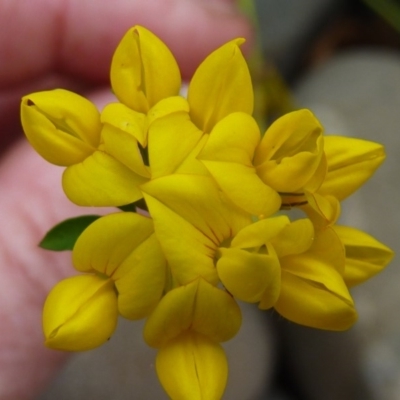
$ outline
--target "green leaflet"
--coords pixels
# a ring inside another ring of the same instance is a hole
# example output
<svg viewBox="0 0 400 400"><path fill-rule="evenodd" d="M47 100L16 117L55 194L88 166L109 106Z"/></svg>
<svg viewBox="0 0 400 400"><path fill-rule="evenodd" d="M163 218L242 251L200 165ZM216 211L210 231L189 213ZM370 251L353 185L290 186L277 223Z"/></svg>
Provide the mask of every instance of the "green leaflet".
<svg viewBox="0 0 400 400"><path fill-rule="evenodd" d="M89 225L101 216L95 215L84 215L78 217L67 219L56 225L49 231L47 233L39 244L39 247L48 250L57 251L72 250L76 241L80 235Z"/></svg>

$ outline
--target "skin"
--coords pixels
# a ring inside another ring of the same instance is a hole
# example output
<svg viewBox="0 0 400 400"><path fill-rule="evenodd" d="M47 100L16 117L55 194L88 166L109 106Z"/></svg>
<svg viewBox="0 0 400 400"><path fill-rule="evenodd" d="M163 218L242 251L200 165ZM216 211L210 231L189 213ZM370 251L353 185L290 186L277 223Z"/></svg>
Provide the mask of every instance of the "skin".
<svg viewBox="0 0 400 400"><path fill-rule="evenodd" d="M195 0L119 0L111 2L103 0L81 2L77 0L38 0L30 2L21 0L0 0L0 101L0 366L0 400L22 400L35 398L46 386L66 359L67 354L44 348L41 324L41 311L46 295L54 284L63 278L73 274L69 254L48 252L38 248L37 244L49 228L63 219L94 211L79 208L68 202L61 190L60 179L63 169L49 164L34 152L23 137L19 123L19 104L21 96L30 92L60 87L76 91L87 96L101 108L110 100L108 81L109 65L114 48L127 29L137 23L145 26L161 37L170 47L181 65L183 78L189 78L200 61L211 51L234 37L251 37L250 25L235 11L232 0L207 1Z"/></svg>

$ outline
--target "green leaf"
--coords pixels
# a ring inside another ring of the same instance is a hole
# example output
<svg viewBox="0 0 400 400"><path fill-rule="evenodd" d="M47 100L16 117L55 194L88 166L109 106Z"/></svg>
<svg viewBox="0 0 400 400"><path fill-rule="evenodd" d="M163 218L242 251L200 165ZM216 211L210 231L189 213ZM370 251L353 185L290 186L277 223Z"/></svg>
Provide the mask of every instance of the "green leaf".
<svg viewBox="0 0 400 400"><path fill-rule="evenodd" d="M72 250L76 241L80 235L89 225L101 216L96 215L86 215L68 219L54 226L45 236L39 244L39 247L48 250L57 251Z"/></svg>

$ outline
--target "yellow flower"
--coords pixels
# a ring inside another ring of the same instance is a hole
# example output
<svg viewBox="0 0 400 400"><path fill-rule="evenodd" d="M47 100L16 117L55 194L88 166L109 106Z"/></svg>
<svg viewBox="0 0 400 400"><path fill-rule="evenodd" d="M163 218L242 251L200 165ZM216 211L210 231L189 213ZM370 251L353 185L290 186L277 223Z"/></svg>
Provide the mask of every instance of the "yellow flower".
<svg viewBox="0 0 400 400"><path fill-rule="evenodd" d="M199 157L220 187L234 203L253 214L258 215L268 216L277 211L281 205L278 192L282 195L296 192L311 184L320 165L323 157L323 148L322 127L309 110L301 110L287 114L275 121L267 131L262 139L258 127L252 118L244 114L231 114L215 126Z"/></svg>
<svg viewBox="0 0 400 400"><path fill-rule="evenodd" d="M144 185L143 189L150 213L154 219L155 231L168 261L173 276L179 284L185 285L200 277L213 285L220 283L235 297L246 302L258 302L261 309L274 308L287 319L302 324L323 329L341 330L346 329L355 321L356 315L353 302L344 280L345 256L343 244L331 228L314 232L312 222L306 219L290 222L286 216L264 219L253 223L220 193L211 179L207 177L176 174L154 180Z"/></svg>
<svg viewBox="0 0 400 400"><path fill-rule="evenodd" d="M168 97L178 95L181 84L179 68L174 57L168 48L158 37L148 30L140 26L135 26L126 33L119 44L113 56L110 75L112 88L114 93L121 103L138 112L146 114L158 101Z"/></svg>
<svg viewBox="0 0 400 400"><path fill-rule="evenodd" d="M253 164L254 153L261 140L259 129L255 121L250 115L243 113L232 113L217 123L208 136L207 134L206 142L198 157L226 195L235 205L252 214L268 216L279 210L281 203L280 197L277 192L262 180Z"/></svg>
<svg viewBox="0 0 400 400"><path fill-rule="evenodd" d="M43 327L47 347L71 351L93 349L108 340L114 332L119 315L132 320L146 318L144 340L158 351L155 368L162 386L173 400L218 400L223 396L228 374L227 358L220 344L235 336L241 326L241 312L235 299L257 304L260 309L274 309L290 321L318 329L341 330L349 328L358 317L348 288L363 282L382 270L394 256L391 250L367 234L354 228L334 225L340 214L340 203L369 179L385 158L383 146L367 141L336 136L323 137L323 128L310 110L300 110L284 115L273 123L262 136L253 116L253 90L248 67L239 47L245 39L234 39L214 51L200 64L189 85L187 99L179 95L181 80L177 63L167 46L151 32L139 25L126 32L113 56L110 75L112 90L119 101L107 105L100 114L92 103L80 96L64 90L34 93L22 98L21 119L27 138L38 153L51 163L65 167L62 183L68 198L79 205L124 206L144 198L140 204L148 208L149 217L130 212L120 212L96 219L76 238L76 233L71 234L75 244L72 255L73 267L83 274L61 281L50 293L44 305ZM272 216L280 209L289 210L299 206L308 217L292 221L285 215Z"/></svg>
<svg viewBox="0 0 400 400"><path fill-rule="evenodd" d="M173 339L165 346L159 349L156 360L156 368L159 379L164 389L173 400L220 400L224 392L228 376L228 365L225 353L220 344L198 333L189 331L184 333Z"/></svg>
<svg viewBox="0 0 400 400"><path fill-rule="evenodd" d="M117 136L127 132L125 144L130 140L132 150L138 143L149 152L149 169L152 179L175 172L208 174L195 157L202 147L204 132L209 132L216 123L232 112L239 111L251 114L253 107L253 91L248 67L239 47L244 39L236 39L222 46L206 58L196 71L188 89L188 100L175 96L176 92L174 84L168 89L161 84L170 78L163 76L171 73L173 82L178 81L177 66L170 53L165 52L166 46L143 28L135 35L135 30L140 28L134 28L127 33L114 55L111 78L114 90L123 104L112 104L106 107L102 114L102 122L116 128L105 144L105 149L126 166L128 157L124 156L124 146L112 146L112 141L118 141ZM159 56L143 61L137 50L137 42L141 36L142 29L148 35L141 45L151 56L159 51ZM144 88L151 88L153 102L147 99ZM143 75L150 83L138 84ZM159 70L163 70L162 75L158 75ZM174 151L165 151L165 149L174 149ZM127 74L129 79L124 80ZM137 98L136 102L131 98Z"/></svg>
<svg viewBox="0 0 400 400"><path fill-rule="evenodd" d="M164 257L154 233L153 223L150 218L131 212L125 212L107 215L93 222L79 237L73 249L73 264L79 272L96 273L109 278L114 282L118 297L118 311L124 317L130 319L139 319L148 315L156 305L161 297L165 284L166 269Z"/></svg>
<svg viewBox="0 0 400 400"><path fill-rule="evenodd" d="M235 336L241 325L241 310L231 296L224 291L199 278L185 285L175 288L167 293L147 320L144 331L144 338L149 345L159 349L156 362L157 373L164 388L170 397L175 400L186 399L216 400L221 398L226 385L227 377L227 362L224 352L219 343L230 339Z"/></svg>
<svg viewBox="0 0 400 400"><path fill-rule="evenodd" d="M55 90L35 93L23 97L21 107L21 122L27 138L34 149L44 158L51 163L62 166L69 166L81 162L96 150L100 142L100 134L101 130L100 115L94 104L85 98L66 90L59 89Z"/></svg>
<svg viewBox="0 0 400 400"><path fill-rule="evenodd" d="M296 192L307 186L315 174L323 156L323 129L319 122L309 110L299 110L287 114L278 119L269 127L255 151L254 158L254 165L258 174L264 182L279 192L283 193L292 192Z"/></svg>
<svg viewBox="0 0 400 400"><path fill-rule="evenodd" d="M62 181L64 190L70 200L79 205L92 206L122 205L136 201L143 196L136 186L142 183L147 179L134 170L128 168L104 150L102 143L102 126L99 113L94 105L88 100L76 94L65 90L58 89L51 91L34 93L23 98L21 106L21 119L24 131L28 139L37 152L48 161L54 164L68 167L64 172Z"/></svg>
<svg viewBox="0 0 400 400"><path fill-rule="evenodd" d="M218 276L214 262L215 253L218 247L232 239L243 227L251 223L250 215L240 210L219 192L211 177L199 175L174 174L152 180L142 186L145 199L154 222L155 231L167 260L172 273L179 284L186 284L200 277L215 285L218 283Z"/></svg>
<svg viewBox="0 0 400 400"><path fill-rule="evenodd" d="M333 228L343 244L345 251L345 262L344 279L348 287L352 287L361 283L369 279L381 271L392 259L394 255L393 251L368 234L355 228L344 226L334 225Z"/></svg>
<svg viewBox="0 0 400 400"><path fill-rule="evenodd" d="M323 180L318 185L313 188L307 188L304 199L307 205L303 207L306 212L316 225L321 227L335 223L340 214L340 202L356 191L370 178L385 159L384 146L370 141L360 139L337 136L326 136L324 142L324 150L326 159L321 161L326 165L326 174ZM297 201L302 201L300 197Z"/></svg>
<svg viewBox="0 0 400 400"><path fill-rule="evenodd" d="M282 272L281 279L281 289L278 300L274 306L277 312L287 319L300 324L315 328L331 330L345 330L352 326L357 317L352 298L343 279L345 268L345 256L343 244L331 227L316 231L312 244L305 252L303 245L294 253L285 251L284 247L280 249L278 242L271 241L276 250L280 260ZM286 232L282 233L294 237L299 237L299 228L305 228L298 226L294 228L293 224L286 229L292 229L292 232Z"/></svg>
<svg viewBox="0 0 400 400"><path fill-rule="evenodd" d="M188 100L190 108L190 116L192 120L198 128L207 133L211 131L216 124L227 115L234 112L243 112L252 115L254 98L250 74L245 60L239 48L245 39L235 39L225 44L209 55L197 69L190 83L188 91Z"/></svg>
<svg viewBox="0 0 400 400"><path fill-rule="evenodd" d="M110 338L116 328L118 315L117 306L117 295L111 281L95 275L85 275L68 278L58 283L52 290L46 300L43 311L43 329L46 340L46 346L59 350L76 351L90 350L101 345Z"/></svg>
<svg viewBox="0 0 400 400"><path fill-rule="evenodd" d="M164 258L155 236L151 219L134 213L125 212L108 215L93 222L78 238L73 251L73 262L76 269L88 275L78 276L63 281L53 289L46 301L43 318L43 323L47 346L65 350L85 350L99 346L110 337L115 328L118 314L129 319L140 319L150 314L160 300L165 286L166 270Z"/></svg>

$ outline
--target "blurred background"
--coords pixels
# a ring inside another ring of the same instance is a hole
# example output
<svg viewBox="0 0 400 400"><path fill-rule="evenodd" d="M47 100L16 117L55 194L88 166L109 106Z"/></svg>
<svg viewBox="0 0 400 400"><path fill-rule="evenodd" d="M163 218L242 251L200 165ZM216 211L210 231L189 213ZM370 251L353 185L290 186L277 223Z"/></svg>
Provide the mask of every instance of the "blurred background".
<svg viewBox="0 0 400 400"><path fill-rule="evenodd" d="M259 48L250 59L260 99L257 115L267 124L283 113L300 108L310 108L323 124L327 133L363 138L383 143L387 150L387 159L369 183L344 203L340 222L366 231L396 251L399 249L400 227L399 197L400 185L400 2L393 0L257 0L252 10L252 2L244 1L240 4L255 18L260 34ZM385 271L369 282L352 290L360 316L358 323L347 333L332 333L301 327L284 320L272 312L262 313L246 306L244 326L239 335L226 345L231 371L225 400L400 400L400 271L396 257ZM59 377L40 400L126 399L145 400L166 398L154 375L154 350L146 348L141 339L141 323L126 323L122 320L114 339L98 350L77 355L67 365Z"/></svg>

